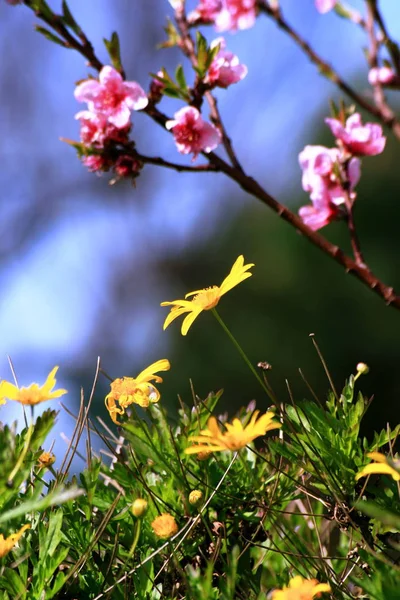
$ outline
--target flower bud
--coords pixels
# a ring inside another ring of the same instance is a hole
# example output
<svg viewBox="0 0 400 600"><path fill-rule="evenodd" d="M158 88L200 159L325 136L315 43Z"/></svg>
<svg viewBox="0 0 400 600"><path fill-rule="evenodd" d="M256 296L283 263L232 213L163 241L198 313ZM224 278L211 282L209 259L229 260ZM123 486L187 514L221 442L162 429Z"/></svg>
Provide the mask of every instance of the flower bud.
<svg viewBox="0 0 400 600"><path fill-rule="evenodd" d="M369 371L369 367L365 363L359 362L361 363L358 363L356 368L358 373L361 374L367 374Z"/></svg>
<svg viewBox="0 0 400 600"><path fill-rule="evenodd" d="M38 461L38 466L41 468L47 468L52 465L53 465L56 459L55 455L53 453L49 452L44 452L39 456Z"/></svg>
<svg viewBox="0 0 400 600"><path fill-rule="evenodd" d="M189 497L189 503L193 505L195 505L199 503L202 499L203 497L203 493L199 490L194 490L190 492Z"/></svg>
<svg viewBox="0 0 400 600"><path fill-rule="evenodd" d="M145 513L147 509L148 504L146 500L142 498L137 498L133 503L131 509L133 515L137 518L138 518L142 517Z"/></svg>

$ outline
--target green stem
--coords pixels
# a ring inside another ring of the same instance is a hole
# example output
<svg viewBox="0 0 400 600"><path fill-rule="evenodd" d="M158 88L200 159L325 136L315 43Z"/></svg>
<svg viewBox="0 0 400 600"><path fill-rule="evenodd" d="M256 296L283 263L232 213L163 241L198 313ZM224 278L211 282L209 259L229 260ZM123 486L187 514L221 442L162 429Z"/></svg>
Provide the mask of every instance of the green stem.
<svg viewBox="0 0 400 600"><path fill-rule="evenodd" d="M23 449L13 469L8 478L8 483L12 483L15 476L19 470L25 458L29 448L30 443L34 429L34 424L32 420L27 432Z"/></svg>
<svg viewBox="0 0 400 600"><path fill-rule="evenodd" d="M139 518L136 525L134 539L131 547L129 552L128 559L129 560L133 557L137 544L139 540L141 528L141 521Z"/></svg>
<svg viewBox="0 0 400 600"><path fill-rule="evenodd" d="M274 404L276 404L276 400L273 396L252 364L238 342L224 322L215 308L213 308L212 311L216 319L223 329L228 336L231 341L252 373L260 384L262 388Z"/></svg>

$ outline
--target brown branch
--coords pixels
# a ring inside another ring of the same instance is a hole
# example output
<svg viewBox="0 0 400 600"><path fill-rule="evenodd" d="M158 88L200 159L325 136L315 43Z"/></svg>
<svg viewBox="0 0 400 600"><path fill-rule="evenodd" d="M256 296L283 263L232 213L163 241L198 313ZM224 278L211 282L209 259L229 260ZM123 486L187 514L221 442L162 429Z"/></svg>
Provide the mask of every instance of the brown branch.
<svg viewBox="0 0 400 600"><path fill-rule="evenodd" d="M81 29L79 33L81 43L72 35L64 24L61 16L54 13L47 6L47 9L35 9L32 5L32 0L25 0L25 5L33 11L36 15L39 18L48 25L65 40L67 49L68 47L77 51L88 60L89 66L98 71L102 70L103 65L101 61L97 58L92 45Z"/></svg>
<svg viewBox="0 0 400 600"><path fill-rule="evenodd" d="M324 61L301 35L290 26L283 16L279 8L271 8L264 0L260 0L259 6L259 10L272 18L281 29L287 33L304 52L314 64L316 64L322 74L332 81L343 92L353 100L361 107L377 118L392 130L396 137L400 139L400 123L396 118L392 111L382 110L382 107L372 104L350 87L348 83L344 81L331 65Z"/></svg>
<svg viewBox="0 0 400 600"><path fill-rule="evenodd" d="M353 206L351 201L346 201L347 215L347 222L353 254L356 262L359 266L363 268L367 268L364 259L361 249L359 239L356 230L354 219L353 210Z"/></svg>
<svg viewBox="0 0 400 600"><path fill-rule="evenodd" d="M392 41L389 35L384 21L378 6L378 0L366 0L367 4L367 12L369 11L372 16L373 20L378 24L382 36L382 40L378 40L378 44L383 43L387 48L392 60L392 62L398 76L400 76L400 55L399 50L396 43ZM367 19L366 27L366 31L368 31L368 21Z"/></svg>
<svg viewBox="0 0 400 600"><path fill-rule="evenodd" d="M167 161L160 157L154 157L146 156L134 151L133 156L145 164L150 164L174 170L178 172L190 172L194 173L215 172L219 171L218 166L211 163L204 164L200 165L184 165Z"/></svg>
<svg viewBox="0 0 400 600"><path fill-rule="evenodd" d="M316 232L311 230L297 215L281 204L266 191L251 177L244 173L239 172L228 165L214 153L210 153L209 156L210 161L219 166L221 171L225 173L229 178L237 182L241 188L268 206L284 220L294 227L298 232L302 234L315 246L321 250L344 268L346 272L351 274L363 283L378 295L388 304L400 310L400 296L396 295L392 287L385 284L368 268L359 264L349 257L338 247Z"/></svg>
<svg viewBox="0 0 400 600"><path fill-rule="evenodd" d="M367 9L367 30L369 41L368 63L370 68L374 68L378 66L378 58L379 44L376 36L375 27L375 19L377 12L376 2L366 1ZM394 114L387 102L383 88L378 78L377 82L373 86L373 91L375 104L383 115L384 115L389 119L393 117L394 119Z"/></svg>
<svg viewBox="0 0 400 600"><path fill-rule="evenodd" d="M400 296L396 295L393 288L385 284L376 277L370 269L348 257L339 247L330 242L317 232L313 231L295 214L280 203L261 187L259 183L241 169L230 165L213 152L208 154L202 153L216 171L220 171L236 183L245 191L265 204L279 216L307 238L311 243L343 267L347 273L351 274L382 298L390 305L400 310ZM99 61L94 60L95 56L88 46L81 44L75 40L73 47L90 61L93 67L100 71L103 65ZM157 123L164 128L168 117L158 110L151 101L143 111ZM61 36L71 35L62 27L56 30ZM53 27L53 22L44 21ZM29 0L25 0L25 4L29 4Z"/></svg>

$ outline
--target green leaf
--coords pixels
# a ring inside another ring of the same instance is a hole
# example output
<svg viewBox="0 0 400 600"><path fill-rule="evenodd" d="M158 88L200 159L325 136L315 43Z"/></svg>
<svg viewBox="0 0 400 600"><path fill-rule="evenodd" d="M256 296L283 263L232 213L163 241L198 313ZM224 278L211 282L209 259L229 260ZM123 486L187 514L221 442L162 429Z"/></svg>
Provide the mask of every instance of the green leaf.
<svg viewBox="0 0 400 600"><path fill-rule="evenodd" d="M51 19L53 18L54 14L50 7L48 5L45 1L46 0L32 0L31 5L32 10L36 12L42 14L39 14L40 18Z"/></svg>
<svg viewBox="0 0 400 600"><path fill-rule="evenodd" d="M48 555L52 556L62 537L61 531L63 518L63 512L61 508L56 511L50 513L48 524L41 524L39 551L39 557L41 558Z"/></svg>
<svg viewBox="0 0 400 600"><path fill-rule="evenodd" d="M177 70L176 68L175 74L176 80L179 86L182 91L186 91L187 89L187 85L182 65L178 65Z"/></svg>
<svg viewBox="0 0 400 600"><path fill-rule="evenodd" d="M45 600L50 600L60 591L64 584L66 577L66 576L62 571L58 572L54 580L54 581L53 585L51 589L47 589L46 592Z"/></svg>
<svg viewBox="0 0 400 600"><path fill-rule="evenodd" d="M26 591L27 581L25 584L17 572L13 569L6 567L1 575L0 582L0 589L3 589L9 592L11 598L17 598L21 600L26 599Z"/></svg>
<svg viewBox="0 0 400 600"><path fill-rule="evenodd" d="M76 498L84 493L84 491L75 487L71 487L69 488L62 488L56 489L43 498L27 501L10 510L0 514L0 524L34 511L44 510L56 504L62 504Z"/></svg>
<svg viewBox="0 0 400 600"><path fill-rule="evenodd" d="M366 515L376 519L382 523L387 526L400 531L400 514L393 513L371 502L361 500L356 503L355 507Z"/></svg>
<svg viewBox="0 0 400 600"><path fill-rule="evenodd" d="M36 25L35 28L38 32L45 36L48 40L53 42L65 48L69 48L70 46L64 41L48 30L43 27Z"/></svg>
<svg viewBox="0 0 400 600"><path fill-rule="evenodd" d="M65 25L66 25L75 32L78 36L82 35L82 30L71 13L66 1L67 0L63 0L62 4L62 8L63 14L62 19Z"/></svg>
<svg viewBox="0 0 400 600"><path fill-rule="evenodd" d="M32 451L36 451L40 449L54 425L58 412L52 409L48 409L39 416L36 420L30 443L30 448Z"/></svg>
<svg viewBox="0 0 400 600"><path fill-rule="evenodd" d="M120 51L120 43L118 34L115 32L113 32L110 41L104 38L103 40L110 57L112 64L116 70L121 71L123 70L122 65Z"/></svg>

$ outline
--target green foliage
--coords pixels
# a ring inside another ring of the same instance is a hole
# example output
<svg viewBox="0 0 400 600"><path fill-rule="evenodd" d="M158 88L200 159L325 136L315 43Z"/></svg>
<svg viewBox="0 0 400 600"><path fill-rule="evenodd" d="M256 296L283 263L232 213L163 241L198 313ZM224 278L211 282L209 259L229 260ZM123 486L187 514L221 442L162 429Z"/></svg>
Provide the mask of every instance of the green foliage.
<svg viewBox="0 0 400 600"><path fill-rule="evenodd" d="M365 453L391 443L398 430L378 433L370 444L360 436L360 424L368 405L361 393L355 390L356 378L351 376L338 397L331 390L325 403L303 400L282 407L283 427L279 438L266 439L264 443L252 442L238 452L225 451L202 456L184 454L191 437L206 428L210 415L215 413L222 391L201 400L195 396L193 408L183 402L174 420L169 419L161 402L146 409L133 409L121 426L122 439L98 432L113 460L111 464L87 451L87 466L63 488L56 481L66 481L67 472L55 472L46 483L36 462L57 414L49 409L18 434L6 425L0 429L0 450L4 468L0 482L1 518L6 538L26 523L31 526L0 562L0 600L70 598L93 600L107 594L122 600L128 592L138 598L211 599L232 600L245 597L254 600L265 600L273 589L283 587L295 575L330 583L335 599L352 598L358 585L372 599L395 598L398 584L397 557L400 548L396 536L400 523L400 505L396 482L384 475L385 485L376 485L376 477L356 483L355 476L366 463ZM167 512L178 526L167 537L159 537L152 521ZM138 518L131 513L132 502L139 497L147 501L147 507ZM244 426L249 423L254 404L237 414ZM195 489L202 493L201 502L191 505L188 495ZM82 410L76 429L83 433L87 416ZM21 462L10 487L8 475ZM86 426L98 431L90 420Z"/></svg>
<svg viewBox="0 0 400 600"><path fill-rule="evenodd" d="M103 41L111 60L111 63L116 70L122 72L122 64L120 50L120 44L119 37L117 32L113 32L110 40L104 39Z"/></svg>

